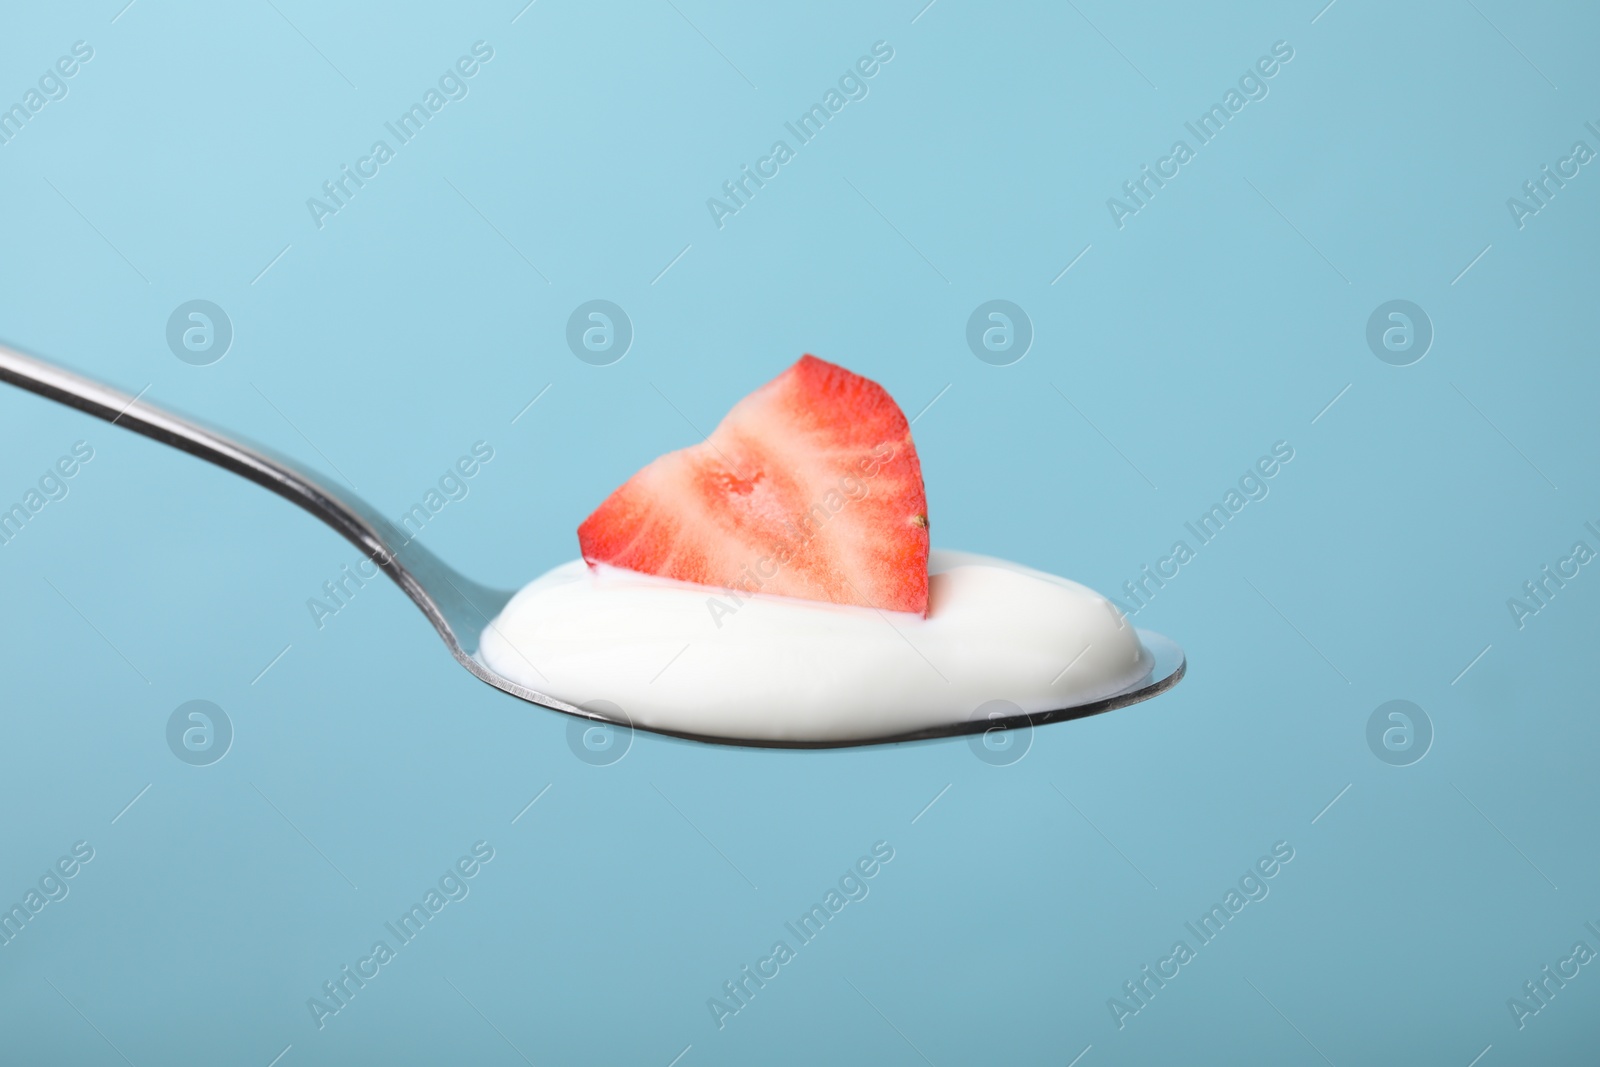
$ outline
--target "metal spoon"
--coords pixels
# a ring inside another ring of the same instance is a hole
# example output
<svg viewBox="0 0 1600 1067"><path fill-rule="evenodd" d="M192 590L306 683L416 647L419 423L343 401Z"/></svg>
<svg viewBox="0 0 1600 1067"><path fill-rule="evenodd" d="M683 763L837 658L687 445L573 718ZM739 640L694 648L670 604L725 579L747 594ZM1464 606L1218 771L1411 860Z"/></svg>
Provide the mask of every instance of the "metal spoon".
<svg viewBox="0 0 1600 1067"><path fill-rule="evenodd" d="M0 345L0 380L186 452L250 480L299 505L361 549L423 612L459 664L485 683L535 705L631 730L633 723L617 718L614 704L590 710L532 690L489 669L477 657L481 636L514 593L491 588L462 576L355 495L333 489L294 462L259 446L247 445L111 387ZM1154 661L1147 676L1109 697L1039 713L995 716L866 740L806 742L778 742L698 735L666 730L652 731L703 742L766 747L827 748L1022 729L1091 715L1141 702L1175 685L1186 671L1186 660L1179 646L1157 634L1139 629L1140 640Z"/></svg>

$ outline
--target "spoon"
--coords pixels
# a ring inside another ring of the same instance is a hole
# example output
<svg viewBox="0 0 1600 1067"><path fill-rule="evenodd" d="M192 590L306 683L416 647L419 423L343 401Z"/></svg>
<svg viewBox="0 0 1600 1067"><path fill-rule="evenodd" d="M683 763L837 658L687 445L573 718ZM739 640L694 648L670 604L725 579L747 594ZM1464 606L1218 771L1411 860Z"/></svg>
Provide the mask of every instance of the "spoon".
<svg viewBox="0 0 1600 1067"><path fill-rule="evenodd" d="M293 461L258 446L246 444L98 382L0 345L0 380L174 447L254 482L300 506L362 550L422 611L458 663L480 680L515 697L552 710L630 730L634 727L614 704L600 702L591 710L527 688L489 669L477 656L481 637L514 593L475 583L445 563L356 495L333 488ZM1151 631L1137 630L1141 643L1152 658L1151 669L1145 676L1110 696L1043 712L993 716L876 738L837 741L775 742L657 730L651 731L703 742L762 747L825 748L908 741L967 734L993 734L1088 716L1141 702L1174 686L1186 672L1186 659L1177 644Z"/></svg>

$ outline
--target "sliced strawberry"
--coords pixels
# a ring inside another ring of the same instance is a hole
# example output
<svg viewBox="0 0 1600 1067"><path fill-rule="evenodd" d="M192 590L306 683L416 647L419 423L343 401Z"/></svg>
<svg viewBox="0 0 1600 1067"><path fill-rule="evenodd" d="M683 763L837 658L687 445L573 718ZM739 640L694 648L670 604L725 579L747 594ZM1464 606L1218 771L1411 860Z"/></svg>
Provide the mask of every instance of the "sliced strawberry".
<svg viewBox="0 0 1600 1067"><path fill-rule="evenodd" d="M905 416L881 385L808 354L774 380L741 400L703 443L662 456L634 475L581 524L578 534L584 560L716 587L925 614L927 610L929 531L920 465Z"/></svg>

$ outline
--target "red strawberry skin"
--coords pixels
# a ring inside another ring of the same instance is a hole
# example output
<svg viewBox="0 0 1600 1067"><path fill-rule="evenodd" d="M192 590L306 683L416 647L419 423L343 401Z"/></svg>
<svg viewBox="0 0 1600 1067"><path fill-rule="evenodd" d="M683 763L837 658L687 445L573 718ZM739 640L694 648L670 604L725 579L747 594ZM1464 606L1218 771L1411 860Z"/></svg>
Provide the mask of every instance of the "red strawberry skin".
<svg viewBox="0 0 1600 1067"><path fill-rule="evenodd" d="M778 377L737 403L705 442L659 457L616 490L578 528L584 560L714 587L923 614L927 611L929 532L921 468L904 414L881 385L807 354Z"/></svg>

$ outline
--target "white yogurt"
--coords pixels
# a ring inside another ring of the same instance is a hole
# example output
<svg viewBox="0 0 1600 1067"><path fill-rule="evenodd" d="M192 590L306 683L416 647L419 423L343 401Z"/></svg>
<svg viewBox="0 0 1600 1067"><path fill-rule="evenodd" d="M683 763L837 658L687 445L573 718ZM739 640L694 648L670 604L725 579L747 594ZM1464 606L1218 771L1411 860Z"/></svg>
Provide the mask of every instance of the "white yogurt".
<svg viewBox="0 0 1600 1067"><path fill-rule="evenodd" d="M1130 625L1104 597L1077 583L1005 561L974 554L935 550L931 556L928 617L761 594L747 595L603 566L592 568L579 559L558 567L518 591L482 636L479 658L493 671L519 684L577 705L604 699L622 708L636 726L725 738L765 741L845 741L881 737L986 717L985 703L1003 699L1032 714L1114 695L1144 677L1153 662Z"/></svg>

